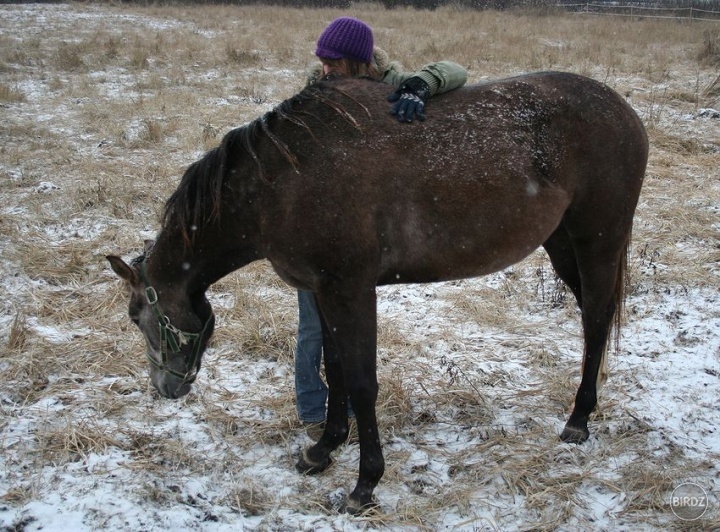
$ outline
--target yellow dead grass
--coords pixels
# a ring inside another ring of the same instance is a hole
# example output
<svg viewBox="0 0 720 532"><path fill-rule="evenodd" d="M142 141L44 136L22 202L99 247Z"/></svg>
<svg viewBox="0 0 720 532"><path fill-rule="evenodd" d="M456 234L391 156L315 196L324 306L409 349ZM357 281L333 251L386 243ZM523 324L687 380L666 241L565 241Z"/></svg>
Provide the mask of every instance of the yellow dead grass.
<svg viewBox="0 0 720 532"><path fill-rule="evenodd" d="M105 253L139 254L142 240L153 236L164 199L174 190L183 167L220 140L226 131L255 118L301 87L316 35L338 11L204 5L200 7L87 5L69 9L169 21L163 28L71 24L44 26L41 39L28 31L23 40L10 46L7 35L0 38L0 155L0 194L7 210L0 221L0 243L7 286L23 278L1 307L7 326L0 335L3 415L38 419L34 441L18 443L28 464L66 464L114 447L128 453L139 472L238 475L237 462L259 440L279 450L290 469L298 426L294 416L291 369L296 324L294 292L281 284L264 262L222 280L211 291L220 324L213 339L218 362L237 365L272 362L285 373L266 372L267 393L249 399L213 383L221 377L207 363L203 370L207 390L188 400L223 457L217 463L186 448L168 432L144 428L127 420L155 420L141 338L126 318L125 293L103 263ZM478 374L463 358L424 365L414 361L430 341L455 345L460 353L471 350L461 331L447 329L419 338L404 333L391 317L380 320L380 426L387 439L385 484L400 485L409 494L392 512L366 519L367 527L406 526L427 530L448 505L468 509L478 503L469 487L490 486L505 495L524 498L535 518L527 528L592 527L576 493L592 476L604 492L626 496L624 522L668 523L662 496L672 479L691 475L700 464L677 453L670 469L656 457L645 426L617 427L622 405L610 395L593 421L597 434L612 434L613 448L588 450L557 445L550 422L562 420L575 391L579 362L558 359L553 335L538 343L535 329L507 308L557 307L576 321L573 298L557 285L541 253L508 274L500 289L478 288L445 296L465 328L478 324L514 335L499 346L516 351L536 380L523 389L511 387L518 376L496 366ZM678 287L717 286L720 257L717 234L720 140L717 124L692 118L698 109L718 104L717 68L708 62L702 23L694 23L443 9L433 12L393 10L360 4L349 11L374 25L377 42L410 68L451 57L468 68L471 82L543 68L569 70L604 80L629 99L647 123L653 149L638 216L630 266L634 293L657 293ZM262 515L281 504L303 511L332 514L336 506L325 495L354 472L356 462L346 457L341 473L335 467L324 479L303 481L304 496L277 500L271 489L238 477L224 495L224 504L245 514ZM408 440L425 452L453 456L452 485L435 485L421 466L405 467L410 453L394 441ZM12 473L3 501L15 505L30 499L41 487ZM427 439L438 423L454 427L457 438L468 437L468 448L447 450ZM58 418L39 415L31 407L44 399L63 401L67 414ZM177 495L149 482L143 495L163 505L177 503ZM627 452L638 458L604 476L596 474L613 456ZM498 411L534 412L512 426L497 421ZM270 419L239 419L240 403L271 414ZM496 402L487 402L483 389L509 386ZM548 320L548 332L559 326Z"/></svg>

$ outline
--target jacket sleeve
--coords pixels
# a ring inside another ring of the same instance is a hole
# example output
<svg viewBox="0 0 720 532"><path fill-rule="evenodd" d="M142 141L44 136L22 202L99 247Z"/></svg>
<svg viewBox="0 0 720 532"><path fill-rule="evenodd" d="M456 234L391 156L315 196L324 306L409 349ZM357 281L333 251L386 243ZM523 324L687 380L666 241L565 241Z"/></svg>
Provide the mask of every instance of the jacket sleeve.
<svg viewBox="0 0 720 532"><path fill-rule="evenodd" d="M418 72L407 72L403 71L399 63L395 62L390 63L383 76L383 81L397 88L408 79L416 76L421 78L429 85L432 97L436 94L444 93L463 86L467 80L467 71L460 65L451 61L441 61L424 65Z"/></svg>

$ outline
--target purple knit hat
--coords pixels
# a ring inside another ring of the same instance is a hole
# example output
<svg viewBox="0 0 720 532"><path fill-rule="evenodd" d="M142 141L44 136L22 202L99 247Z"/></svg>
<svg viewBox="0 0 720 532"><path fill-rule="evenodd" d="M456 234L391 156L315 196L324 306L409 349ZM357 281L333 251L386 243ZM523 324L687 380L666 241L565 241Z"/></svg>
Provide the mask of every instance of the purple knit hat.
<svg viewBox="0 0 720 532"><path fill-rule="evenodd" d="M372 29L365 23L355 18L349 17L340 17L331 22L319 37L315 54L318 58L333 59L340 59L345 58L370 64L373 54L373 38Z"/></svg>

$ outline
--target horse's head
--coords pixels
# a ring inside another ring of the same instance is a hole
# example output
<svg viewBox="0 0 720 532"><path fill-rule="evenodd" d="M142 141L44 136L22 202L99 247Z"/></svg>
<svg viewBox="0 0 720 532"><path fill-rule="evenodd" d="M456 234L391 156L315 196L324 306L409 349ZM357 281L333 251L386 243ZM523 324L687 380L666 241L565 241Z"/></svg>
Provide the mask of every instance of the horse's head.
<svg viewBox="0 0 720 532"><path fill-rule="evenodd" d="M156 288L149 282L144 255L133 260L129 266L120 257L114 256L107 257L114 272L130 286L129 316L142 332L146 341L146 354L150 364L151 382L162 396L173 399L181 397L189 392L200 368L202 355L214 328L214 315L204 293L190 294L180 288L172 290Z"/></svg>

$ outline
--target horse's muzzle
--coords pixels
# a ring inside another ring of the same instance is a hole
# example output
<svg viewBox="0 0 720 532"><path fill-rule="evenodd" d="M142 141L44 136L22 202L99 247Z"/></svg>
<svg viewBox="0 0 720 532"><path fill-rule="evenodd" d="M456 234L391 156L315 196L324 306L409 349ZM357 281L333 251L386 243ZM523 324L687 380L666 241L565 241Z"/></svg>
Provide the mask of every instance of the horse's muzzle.
<svg viewBox="0 0 720 532"><path fill-rule="evenodd" d="M191 379L182 379L174 376L162 371L155 370L151 370L151 382L160 395L169 399L177 399L186 395L190 392L192 383L195 379L194 375Z"/></svg>

